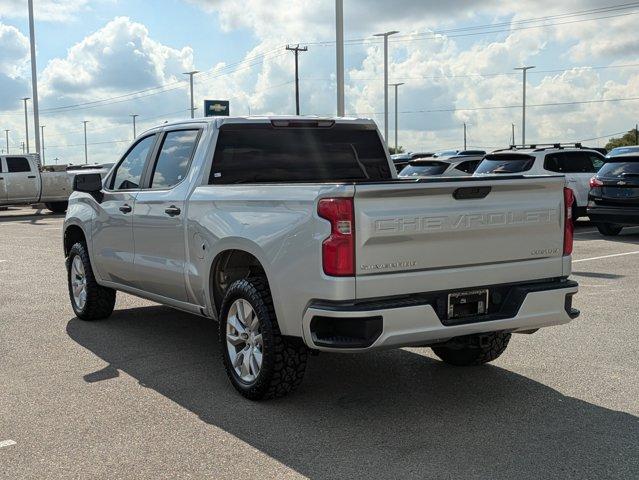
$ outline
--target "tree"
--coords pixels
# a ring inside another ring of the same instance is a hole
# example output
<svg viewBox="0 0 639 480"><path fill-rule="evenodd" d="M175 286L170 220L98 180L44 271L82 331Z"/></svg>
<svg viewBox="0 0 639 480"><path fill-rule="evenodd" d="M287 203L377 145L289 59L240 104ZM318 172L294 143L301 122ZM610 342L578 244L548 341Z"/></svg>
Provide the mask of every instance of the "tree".
<svg viewBox="0 0 639 480"><path fill-rule="evenodd" d="M404 153L405 151L403 146L398 146L396 152L394 147L389 147L389 152L392 156L392 154Z"/></svg>
<svg viewBox="0 0 639 480"><path fill-rule="evenodd" d="M611 138L605 147L609 151L614 148L618 147L635 145L639 145L639 132L636 127L626 133L621 137Z"/></svg>

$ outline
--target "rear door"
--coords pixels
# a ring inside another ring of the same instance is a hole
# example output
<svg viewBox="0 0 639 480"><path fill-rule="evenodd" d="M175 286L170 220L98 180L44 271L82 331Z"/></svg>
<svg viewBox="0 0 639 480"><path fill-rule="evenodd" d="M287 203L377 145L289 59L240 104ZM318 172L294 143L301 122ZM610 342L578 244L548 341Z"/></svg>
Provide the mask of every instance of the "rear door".
<svg viewBox="0 0 639 480"><path fill-rule="evenodd" d="M388 295L443 289L452 286L445 281L455 281L452 287L461 287L472 275L485 285L510 281L529 281L538 275L547 278L563 275L563 176L515 178L485 178L466 181L453 179L401 185L397 183L356 185L355 201L357 298L374 296L385 289ZM420 283L426 276L436 282L430 284ZM398 271L403 273L388 280L383 278ZM501 274L492 279L490 273L498 270ZM367 281L370 276L380 281Z"/></svg>
<svg viewBox="0 0 639 480"><path fill-rule="evenodd" d="M567 185L574 191L577 206L584 208L587 204L589 189L589 181L593 177L604 162L604 157L596 152L584 151L566 151L564 152L558 152L547 155L544 162L544 167L550 171L565 174Z"/></svg>
<svg viewBox="0 0 639 480"><path fill-rule="evenodd" d="M9 202L18 203L38 202L39 196L40 184L35 165L32 165L26 157L18 156L9 156L5 157L7 169L6 174L3 173L7 195Z"/></svg>
<svg viewBox="0 0 639 480"><path fill-rule="evenodd" d="M186 208L185 202L191 185L186 179L202 130L192 127L163 132L159 145L158 153L147 169L145 188L139 192L136 198L133 216L133 233L135 245L135 265L136 283L142 290L176 300L184 302L188 301L185 281L185 270L186 234L185 230Z"/></svg>
<svg viewBox="0 0 639 480"><path fill-rule="evenodd" d="M136 197L139 191L146 163L154 149L157 135L152 134L141 138L128 150L107 180L107 185L103 192L102 201L98 204L96 215L93 222L93 254L96 260L94 264L102 279L126 286L135 286L134 257L134 247L132 221Z"/></svg>

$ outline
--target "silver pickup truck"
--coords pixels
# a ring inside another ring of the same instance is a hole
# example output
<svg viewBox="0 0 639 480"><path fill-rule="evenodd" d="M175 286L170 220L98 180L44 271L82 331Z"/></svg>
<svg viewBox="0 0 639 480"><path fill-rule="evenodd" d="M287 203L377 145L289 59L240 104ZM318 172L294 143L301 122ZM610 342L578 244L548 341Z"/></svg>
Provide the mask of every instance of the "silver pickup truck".
<svg viewBox="0 0 639 480"><path fill-rule="evenodd" d="M373 121L362 119L322 119L302 117L260 117L191 120L159 126L141 134L103 181L96 174L77 175L64 226L64 252L67 262L70 299L77 318L94 321L111 315L118 290L219 321L222 360L233 386L251 400L285 395L301 382L309 351L360 352L392 347L430 346L441 360L454 365L478 365L497 359L506 348L512 333L532 333L539 328L566 323L580 314L571 304L578 284L570 280L573 234L570 212L573 199L563 176L457 177L400 181Z"/></svg>

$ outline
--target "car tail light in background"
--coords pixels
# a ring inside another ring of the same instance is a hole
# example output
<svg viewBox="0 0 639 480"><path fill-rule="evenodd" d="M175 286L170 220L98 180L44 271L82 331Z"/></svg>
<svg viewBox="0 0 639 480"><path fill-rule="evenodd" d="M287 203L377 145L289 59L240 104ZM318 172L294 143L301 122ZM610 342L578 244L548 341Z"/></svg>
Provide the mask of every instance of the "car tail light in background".
<svg viewBox="0 0 639 480"><path fill-rule="evenodd" d="M354 215L353 198L326 198L320 200L318 204L318 215L331 222L331 234L322 242L322 259L324 274L332 276L354 276L355 267L355 250Z"/></svg>
<svg viewBox="0 0 639 480"><path fill-rule="evenodd" d="M563 255L571 255L573 250L574 227L573 210L572 208L574 203L574 193L570 188L564 187L564 203L565 211L564 234L564 244Z"/></svg>
<svg viewBox="0 0 639 480"><path fill-rule="evenodd" d="M589 182L590 188L594 188L599 187L603 185L603 182L597 178L596 177L592 177Z"/></svg>

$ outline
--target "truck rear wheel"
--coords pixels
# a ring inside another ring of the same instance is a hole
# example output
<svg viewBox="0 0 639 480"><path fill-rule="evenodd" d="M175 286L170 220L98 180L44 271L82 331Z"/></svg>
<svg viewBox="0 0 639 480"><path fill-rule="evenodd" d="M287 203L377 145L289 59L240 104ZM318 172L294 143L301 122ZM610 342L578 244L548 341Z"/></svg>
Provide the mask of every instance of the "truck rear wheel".
<svg viewBox="0 0 639 480"><path fill-rule="evenodd" d="M64 202L49 202L45 203L45 207L49 210L54 213L65 213L68 207L68 202L66 201L62 201Z"/></svg>
<svg viewBox="0 0 639 480"><path fill-rule="evenodd" d="M481 365L492 361L496 359L505 351L511 337L511 333L497 332L484 334L472 335L453 339L446 344L431 348L440 359L446 363L457 366L466 366Z"/></svg>
<svg viewBox="0 0 639 480"><path fill-rule="evenodd" d="M278 326L267 281L262 277L252 277L236 281L230 285L224 297L219 320L219 334L223 363L228 376L234 387L245 397L252 400L257 400L284 396L294 390L302 381L307 361L307 349L300 339L282 336Z"/></svg>
<svg viewBox="0 0 639 480"><path fill-rule="evenodd" d="M96 281L92 269L86 245L79 241L72 246L66 261L68 274L68 286L71 304L76 316L83 320L97 320L109 317L114 309L116 297L116 290L100 286Z"/></svg>
<svg viewBox="0 0 639 480"><path fill-rule="evenodd" d="M597 223L596 226L598 230L602 235L607 236L615 236L619 234L622 230L623 226L607 223Z"/></svg>

